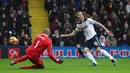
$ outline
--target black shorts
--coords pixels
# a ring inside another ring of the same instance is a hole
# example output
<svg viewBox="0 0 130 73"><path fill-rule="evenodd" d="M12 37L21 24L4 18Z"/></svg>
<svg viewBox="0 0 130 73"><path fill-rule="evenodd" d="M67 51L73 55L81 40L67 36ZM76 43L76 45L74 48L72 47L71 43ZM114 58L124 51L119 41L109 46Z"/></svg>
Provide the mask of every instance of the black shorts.
<svg viewBox="0 0 130 73"><path fill-rule="evenodd" d="M85 36L83 31L81 31L77 33L75 37L76 39L76 44L83 44L85 39Z"/></svg>
<svg viewBox="0 0 130 73"><path fill-rule="evenodd" d="M98 48L96 47L101 47L100 41L99 40L96 34L94 37L89 40L88 39L85 43L85 47L89 48L91 50L93 47Z"/></svg>

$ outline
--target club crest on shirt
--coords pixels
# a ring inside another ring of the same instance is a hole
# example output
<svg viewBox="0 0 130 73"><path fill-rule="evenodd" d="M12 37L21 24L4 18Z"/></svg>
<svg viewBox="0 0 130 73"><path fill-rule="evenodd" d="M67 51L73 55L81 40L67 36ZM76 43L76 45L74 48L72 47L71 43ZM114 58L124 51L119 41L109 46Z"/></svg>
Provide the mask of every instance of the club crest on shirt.
<svg viewBox="0 0 130 73"><path fill-rule="evenodd" d="M98 46L98 43L96 42L93 43L95 44L93 45Z"/></svg>

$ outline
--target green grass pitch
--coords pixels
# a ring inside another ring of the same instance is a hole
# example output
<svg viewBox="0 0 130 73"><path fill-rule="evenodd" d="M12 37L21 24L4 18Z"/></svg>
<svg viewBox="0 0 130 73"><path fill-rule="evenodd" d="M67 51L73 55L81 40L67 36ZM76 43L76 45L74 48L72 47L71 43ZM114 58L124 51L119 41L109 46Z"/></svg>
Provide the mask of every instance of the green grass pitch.
<svg viewBox="0 0 130 73"><path fill-rule="evenodd" d="M64 59L64 63L62 64L55 64L52 60L48 59L42 59L44 60L45 68L46 69L19 69L19 66L24 65L31 65L31 64L28 60L21 63L19 63L13 66L10 66L10 61L14 59L4 59L0 60L0 73L130 73L130 59L128 58L118 58L117 61L117 65L115 66L114 67L110 60L106 58L96 58L97 62L98 62L98 66L97 67L93 67L91 66L91 62L86 58L82 59L76 58L64 58L63 61Z"/></svg>

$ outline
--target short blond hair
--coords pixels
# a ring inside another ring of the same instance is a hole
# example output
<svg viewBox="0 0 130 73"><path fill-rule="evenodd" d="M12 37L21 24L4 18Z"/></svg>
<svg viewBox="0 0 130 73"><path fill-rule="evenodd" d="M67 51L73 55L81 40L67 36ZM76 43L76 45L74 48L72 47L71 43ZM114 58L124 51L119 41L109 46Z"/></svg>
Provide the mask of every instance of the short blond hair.
<svg viewBox="0 0 130 73"><path fill-rule="evenodd" d="M79 12L76 13L76 17L80 14L84 15L83 14L80 10Z"/></svg>

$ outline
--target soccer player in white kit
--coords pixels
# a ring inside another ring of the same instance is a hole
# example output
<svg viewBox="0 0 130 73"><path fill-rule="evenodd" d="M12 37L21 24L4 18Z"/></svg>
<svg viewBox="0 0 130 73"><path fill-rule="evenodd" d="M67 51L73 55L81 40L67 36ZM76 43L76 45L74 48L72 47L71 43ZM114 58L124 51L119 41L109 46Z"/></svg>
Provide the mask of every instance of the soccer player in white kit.
<svg viewBox="0 0 130 73"><path fill-rule="evenodd" d="M72 33L68 34L64 34L66 35L62 34L61 37L68 37L73 36L79 31L84 31L85 38L86 40L85 39L86 42L84 50L84 53L87 55L88 59L92 61L93 65L93 66L97 66L97 62L96 61L90 52L90 50L94 47L95 47L97 51L101 53L110 59L115 66L116 62L116 59L111 56L106 50L102 49L101 48L100 42L99 41L97 37L97 34L94 28L94 25L98 25L104 29L108 34L108 35L112 36L110 35L114 35L105 27L100 23L90 18L85 19L84 14L83 16L82 12L78 12L76 16L77 16L78 20L82 21L81 22L81 23L76 25L76 28Z"/></svg>

